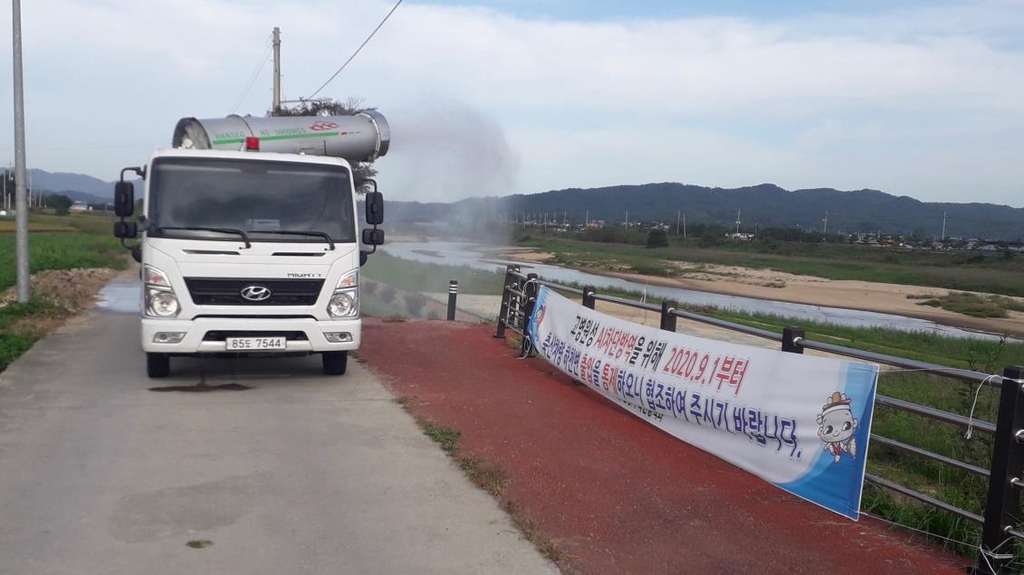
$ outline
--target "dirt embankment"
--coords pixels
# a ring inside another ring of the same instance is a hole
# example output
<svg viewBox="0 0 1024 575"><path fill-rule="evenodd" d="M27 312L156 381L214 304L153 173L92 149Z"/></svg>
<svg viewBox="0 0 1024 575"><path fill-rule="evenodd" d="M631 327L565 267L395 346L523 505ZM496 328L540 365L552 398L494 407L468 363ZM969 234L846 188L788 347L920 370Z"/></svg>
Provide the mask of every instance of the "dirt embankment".
<svg viewBox="0 0 1024 575"><path fill-rule="evenodd" d="M16 321L9 328L12 333L24 335L41 336L52 331L64 323L67 318L96 305L96 296L105 285L113 279L121 275L128 277L138 274L138 267L133 265L128 270L120 271L107 268L101 268L42 271L32 275L30 282L30 293L33 299L51 303L55 306L51 313L36 315ZM0 308L17 301L17 287L12 287L0 293Z"/></svg>

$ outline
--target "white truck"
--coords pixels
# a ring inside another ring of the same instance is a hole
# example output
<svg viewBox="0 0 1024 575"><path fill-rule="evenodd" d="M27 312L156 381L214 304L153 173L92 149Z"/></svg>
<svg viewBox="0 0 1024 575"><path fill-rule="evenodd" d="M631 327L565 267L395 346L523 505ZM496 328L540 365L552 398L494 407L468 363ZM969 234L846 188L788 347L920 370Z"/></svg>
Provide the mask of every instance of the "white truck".
<svg viewBox="0 0 1024 575"><path fill-rule="evenodd" d="M351 116L258 118L234 116L215 120L181 119L175 130L172 149L156 151L146 166L124 168L115 187L116 238L140 238L138 244L127 246L142 267L141 337L149 378L166 377L170 372L170 358L177 356L259 354L321 354L324 374L344 375L349 352L360 346L359 269L383 239L383 199L373 180L364 183L373 189L364 195L366 230L356 218L358 203L351 162L371 161L388 152L391 131L384 117L372 110ZM124 219L134 215L134 187L124 176L132 171L144 180L143 210L138 222Z"/></svg>

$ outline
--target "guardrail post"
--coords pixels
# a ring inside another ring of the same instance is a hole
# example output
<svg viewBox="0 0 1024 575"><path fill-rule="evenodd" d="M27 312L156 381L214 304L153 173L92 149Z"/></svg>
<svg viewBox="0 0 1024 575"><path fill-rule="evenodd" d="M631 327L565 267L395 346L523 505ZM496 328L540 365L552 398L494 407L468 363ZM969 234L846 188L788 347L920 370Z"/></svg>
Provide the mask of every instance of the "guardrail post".
<svg viewBox="0 0 1024 575"><path fill-rule="evenodd" d="M534 355L531 344L527 335L526 335L528 323L533 313L539 288L538 278L538 274L534 273L530 273L524 286L525 300L523 308L524 313L523 318L523 335L521 346L521 353L525 356L527 355L531 357Z"/></svg>
<svg viewBox="0 0 1024 575"><path fill-rule="evenodd" d="M596 288L593 286L584 286L583 288L582 305L594 311L596 304Z"/></svg>
<svg viewBox="0 0 1024 575"><path fill-rule="evenodd" d="M676 328L677 316L676 316L670 312L677 310L678 304L675 300L663 300L660 321L660 329L666 331L675 332Z"/></svg>
<svg viewBox="0 0 1024 575"><path fill-rule="evenodd" d="M513 273L517 267L513 265L507 265L504 280L500 306L498 315L496 332L493 337L503 339L505 336L506 323L509 315L510 294L509 289L513 282Z"/></svg>
<svg viewBox="0 0 1024 575"><path fill-rule="evenodd" d="M1014 535L1009 531L1016 529L1016 519L1020 514L1020 493L1018 485L1024 486L1024 445L1017 438L1017 433L1024 428L1024 399L1021 395L1024 376L1024 366L1011 366L1004 369L992 459L990 481L982 533L981 554L975 574L998 575L1010 573L1008 565L1014 558Z"/></svg>
<svg viewBox="0 0 1024 575"><path fill-rule="evenodd" d="M448 293L447 321L452 321L455 319L456 303L458 288L458 280L450 280L449 284Z"/></svg>
<svg viewBox="0 0 1024 575"><path fill-rule="evenodd" d="M787 352L800 354L804 354L804 349L797 340L805 338L805 330L797 327L784 327L782 335L782 351Z"/></svg>

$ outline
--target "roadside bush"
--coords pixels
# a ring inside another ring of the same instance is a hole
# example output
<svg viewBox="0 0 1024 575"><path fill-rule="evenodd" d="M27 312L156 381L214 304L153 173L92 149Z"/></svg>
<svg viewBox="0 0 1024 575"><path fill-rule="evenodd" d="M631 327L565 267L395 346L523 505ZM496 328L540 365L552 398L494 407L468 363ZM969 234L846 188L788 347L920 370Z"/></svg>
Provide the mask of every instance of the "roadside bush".
<svg viewBox="0 0 1024 575"><path fill-rule="evenodd" d="M424 296L417 294L410 294L405 297L406 307L409 312L412 316L418 317L420 314L427 301Z"/></svg>
<svg viewBox="0 0 1024 575"><path fill-rule="evenodd" d="M649 248L655 248L668 247L669 243L666 231L662 229L651 229L648 233L646 247Z"/></svg>

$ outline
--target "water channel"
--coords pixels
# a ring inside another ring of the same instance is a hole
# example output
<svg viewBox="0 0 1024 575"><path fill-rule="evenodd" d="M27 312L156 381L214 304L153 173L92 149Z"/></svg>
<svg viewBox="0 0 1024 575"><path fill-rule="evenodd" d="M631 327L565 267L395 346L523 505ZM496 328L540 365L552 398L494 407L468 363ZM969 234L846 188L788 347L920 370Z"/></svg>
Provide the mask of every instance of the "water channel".
<svg viewBox="0 0 1024 575"><path fill-rule="evenodd" d="M926 320L897 315L830 307L774 301L658 286L588 273L582 271L545 264L512 262L493 258L476 250L478 244L454 242L430 241L426 242L394 242L381 247L386 253L404 259L427 263L463 266L484 270L504 272L506 264L517 263L524 273L537 273L541 278L552 282L594 286L598 289L613 288L646 293L657 298L670 298L682 303L736 310L752 313L763 313L809 321L821 322L853 327L879 327L908 331L921 331L951 337L976 338L998 340L999 335L951 327Z"/></svg>

